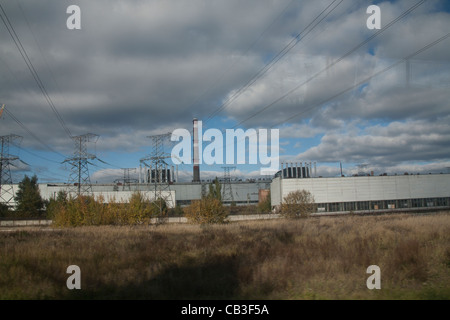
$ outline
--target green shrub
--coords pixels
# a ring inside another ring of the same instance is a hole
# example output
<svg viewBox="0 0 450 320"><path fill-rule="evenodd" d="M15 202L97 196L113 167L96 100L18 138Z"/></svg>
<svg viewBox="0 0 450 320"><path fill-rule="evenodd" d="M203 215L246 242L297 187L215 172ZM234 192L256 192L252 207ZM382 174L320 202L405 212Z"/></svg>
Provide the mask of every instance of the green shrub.
<svg viewBox="0 0 450 320"><path fill-rule="evenodd" d="M11 213L8 206L6 204L2 203L0 203L0 218L4 217L8 217L12 214Z"/></svg>

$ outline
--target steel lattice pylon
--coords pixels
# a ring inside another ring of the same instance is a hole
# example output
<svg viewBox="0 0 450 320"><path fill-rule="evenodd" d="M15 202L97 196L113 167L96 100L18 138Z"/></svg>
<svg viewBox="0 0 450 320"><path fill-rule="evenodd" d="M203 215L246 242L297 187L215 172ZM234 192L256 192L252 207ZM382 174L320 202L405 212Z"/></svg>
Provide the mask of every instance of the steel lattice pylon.
<svg viewBox="0 0 450 320"><path fill-rule="evenodd" d="M236 169L236 167L221 167L224 169L223 188L222 201L224 202L228 202L232 203L234 200L231 183L231 177L230 170L232 169Z"/></svg>
<svg viewBox="0 0 450 320"><path fill-rule="evenodd" d="M136 168L122 168L123 172L124 172L123 176L123 180L117 179L116 178L115 182L123 182L123 186L122 189L124 192L127 188L128 191L131 191L131 185L134 181L135 184L137 181L137 179L132 179L130 173L132 172L136 172Z"/></svg>
<svg viewBox="0 0 450 320"><path fill-rule="evenodd" d="M149 136L152 141L153 148L149 157L140 160L143 165L149 168L149 177L148 181L152 186L153 200L159 211L157 219L159 223L165 222L167 216L164 207L174 204L174 200L170 188L170 181L167 159L171 159L171 154L165 152L164 147L170 141L171 133ZM150 160L150 165L146 162Z"/></svg>
<svg viewBox="0 0 450 320"><path fill-rule="evenodd" d="M87 146L87 142L93 142L95 143L98 139L98 135L90 133L88 134L72 137L75 147L74 154L72 158L68 158L63 162L71 164L71 172L69 178L69 194L76 193L77 196L84 195L88 196L93 194L90 179L88 166L89 162L88 160L92 160L96 158L96 156L88 153Z"/></svg>
<svg viewBox="0 0 450 320"><path fill-rule="evenodd" d="M9 154L9 148L10 144L15 140L20 140L23 138L17 135L12 134L0 137L1 148L0 159L0 203L4 204L8 206L12 206L11 202L14 197L13 182L12 182L10 166L12 165L12 161L18 160L19 157Z"/></svg>

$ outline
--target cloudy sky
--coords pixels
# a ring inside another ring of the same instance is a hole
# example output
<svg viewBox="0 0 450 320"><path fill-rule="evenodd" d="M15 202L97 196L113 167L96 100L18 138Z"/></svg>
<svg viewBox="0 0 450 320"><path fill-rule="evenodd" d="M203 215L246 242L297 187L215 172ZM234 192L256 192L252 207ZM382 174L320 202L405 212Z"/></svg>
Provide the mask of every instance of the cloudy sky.
<svg viewBox="0 0 450 320"><path fill-rule="evenodd" d="M92 182L111 182L123 175L123 168L138 168L141 159L150 154L152 145L148 136L170 132L179 128L191 130L193 117L202 120L205 128L230 129L279 129L281 162L313 161L317 163L318 176L338 176L340 161L347 176L363 169L376 174L450 172L450 38L442 39L450 31L450 6L446 0L411 1L289 0L136 0L120 1L0 0L0 103L7 106L0 120L0 136L15 134L23 137L10 146L10 154L19 156L23 162L14 162L13 179L20 180L24 174L38 176L40 182L68 182L70 167L64 160L73 156L74 143L70 137L93 133L99 136L95 143L88 143L89 152L99 157L89 167ZM367 29L367 7L376 3L381 9L381 31ZM67 29L67 7L77 5L81 10L81 30ZM259 166L241 165L232 173L236 176L247 177L259 174ZM221 175L223 171L219 166L201 166L202 179ZM181 165L180 178L191 180L192 165ZM26 62L18 47L23 47L30 62Z"/></svg>

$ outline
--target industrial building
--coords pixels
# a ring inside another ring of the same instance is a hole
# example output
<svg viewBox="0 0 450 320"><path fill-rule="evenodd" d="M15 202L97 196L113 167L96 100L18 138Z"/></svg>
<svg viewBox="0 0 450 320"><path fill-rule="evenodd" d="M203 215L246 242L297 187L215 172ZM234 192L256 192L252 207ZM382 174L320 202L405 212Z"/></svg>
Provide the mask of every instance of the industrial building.
<svg viewBox="0 0 450 320"><path fill-rule="evenodd" d="M317 208L318 213L341 212L360 212L393 211L431 209L450 209L450 174L445 174L376 176L370 175L346 177L322 178L301 177L289 174L290 170L282 170L273 180L271 184L271 205L276 208L280 206L283 200L289 193L300 190L306 190L313 195Z"/></svg>
<svg viewBox="0 0 450 320"><path fill-rule="evenodd" d="M380 176L362 176L326 178L309 176L308 169L303 168L304 175L291 175L289 170L280 171L273 179L260 179L249 181L233 181L229 184L231 188L233 199L225 199L224 203L228 205L232 202L238 205L257 204L269 189L273 209L279 207L286 196L291 192L305 190L312 193L319 213L338 212L361 212L370 211L422 209L450 209L450 174L406 175ZM114 183L116 184L92 184L92 192L95 197L102 196L105 201L127 202L134 192L139 191L151 199L154 193L151 184L139 183L126 185ZM173 207L177 205L189 205L191 201L199 199L208 192L208 185L213 181L200 181L202 182L176 183L170 183L170 194L168 206ZM41 196L45 199L56 198L59 191L63 190L67 191L69 186L65 184L39 184ZM18 185L13 185L14 194L18 189ZM225 184L221 181L223 191ZM14 206L14 201L10 204Z"/></svg>
<svg viewBox="0 0 450 320"><path fill-rule="evenodd" d="M407 175L334 177L330 178L316 177L310 175L308 167L294 169L298 174L292 174L292 168L279 171L273 179L258 179L250 181L232 181L229 185L232 191L232 199L225 199L224 204L236 203L236 205L257 204L270 190L271 204L274 209L278 208L286 196L291 192L305 190L311 192L317 206L317 213L346 212L367 212L400 211L431 209L450 209L450 174ZM151 200L155 194L152 184L144 183L126 184L116 183L114 184L92 184L92 192L95 197L102 196L105 201L127 202L134 192L140 191ZM170 190L164 192L171 194L167 198L169 207L189 205L191 201L199 199L208 192L208 185L213 181L203 181L199 182L179 183L170 183ZM40 193L43 199L55 198L60 190L68 190L69 184L39 184ZM18 185L13 185L14 194L18 189ZM225 182L221 181L223 191ZM15 206L13 201L10 205Z"/></svg>
<svg viewBox="0 0 450 320"><path fill-rule="evenodd" d="M105 202L113 201L120 202L128 202L131 196L134 192L139 191L151 200L154 198L154 187L152 184L142 183L128 184L117 183L113 184L92 184L92 195L97 198L101 195ZM191 203L191 201L201 199L202 195L206 195L212 181L205 180L200 182L178 183L170 183L169 190L165 191L168 208L178 205L184 206ZM260 198L260 190L270 190L271 179L261 179L246 181L233 181L229 184L231 188L232 195L232 199L225 199L224 203L227 204L235 203L236 205L257 204ZM68 191L70 186L66 184L39 184L40 193L43 199L49 200L56 197L59 191ZM16 183L13 187L14 195L19 188ZM9 205L15 206L13 199ZM222 191L225 186L222 180Z"/></svg>

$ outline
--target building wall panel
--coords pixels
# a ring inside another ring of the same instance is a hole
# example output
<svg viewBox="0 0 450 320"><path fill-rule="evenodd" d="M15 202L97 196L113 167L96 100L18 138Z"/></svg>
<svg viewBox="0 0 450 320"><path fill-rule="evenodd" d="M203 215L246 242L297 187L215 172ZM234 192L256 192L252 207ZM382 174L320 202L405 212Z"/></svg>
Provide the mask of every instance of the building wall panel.
<svg viewBox="0 0 450 320"><path fill-rule="evenodd" d="M350 177L328 178L300 179L275 179L272 183L274 191L276 189L279 194L272 197L273 205L278 205L285 196L292 192L299 190L306 190L312 193L315 199L316 203L331 203L365 201L375 201L403 199L416 199L431 198L450 197L450 175L446 174L439 175L419 175L385 176Z"/></svg>

